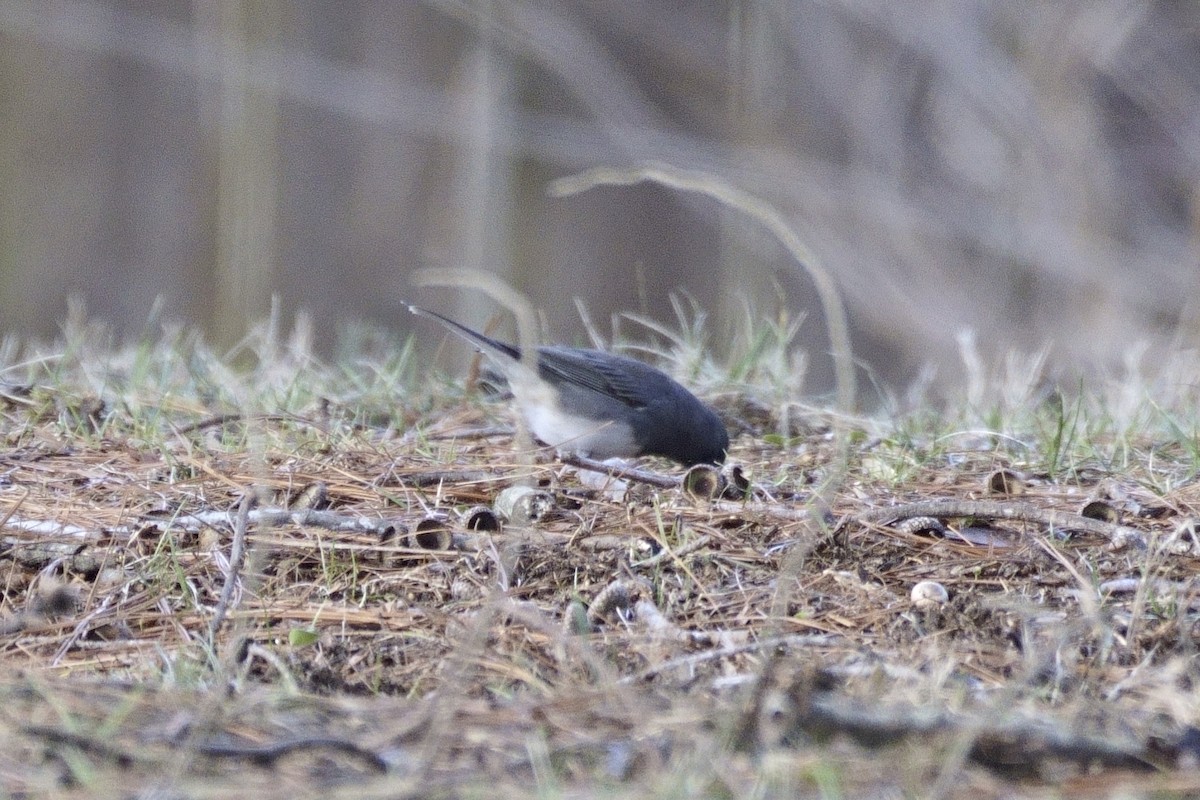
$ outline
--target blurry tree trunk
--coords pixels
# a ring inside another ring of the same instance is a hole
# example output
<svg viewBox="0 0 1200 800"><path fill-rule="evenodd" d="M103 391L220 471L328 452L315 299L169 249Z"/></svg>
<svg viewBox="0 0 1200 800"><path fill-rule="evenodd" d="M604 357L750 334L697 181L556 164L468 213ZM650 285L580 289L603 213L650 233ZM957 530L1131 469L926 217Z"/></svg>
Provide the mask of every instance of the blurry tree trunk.
<svg viewBox="0 0 1200 800"><path fill-rule="evenodd" d="M498 139L512 129L514 67L493 42L493 27L487 17L491 12L490 3L482 3L475 44L467 48L456 70L451 94L461 99L455 110L462 136L453 138L447 150L450 198L445 211L432 227L444 243L445 266L487 271L514 285L539 283L537 276L516 276L509 255L514 215L520 213L513 202L511 149L497 146ZM455 298L455 315L477 326L499 311L494 300L478 292L460 291Z"/></svg>
<svg viewBox="0 0 1200 800"><path fill-rule="evenodd" d="M772 106L777 106L782 100L771 95L771 74L777 70L776 38L779 21L784 14L774 3L755 0L736 0L730 4L726 44L728 69L727 86L728 138L734 148L748 148L777 144L772 125ZM748 224L744 212L722 206L719 211L720 227L719 283L718 308L713 310L715 319L722 320L736 334L747 329L742 322L748 308L766 314L779 305L779 283L774 279L768 254L778 250L769 236L759 225ZM753 187L741 187L753 191Z"/></svg>
<svg viewBox="0 0 1200 800"><path fill-rule="evenodd" d="M270 47L280 31L282 17L276 5L223 0L216 5L216 20L222 43L224 70L217 91L219 95L215 278L216 306L211 313L211 329L221 345L231 346L244 336L250 322L264 318L268 314L277 268L276 226L279 186L277 139L278 97L274 90L252 89L248 83L248 53L253 48Z"/></svg>
<svg viewBox="0 0 1200 800"><path fill-rule="evenodd" d="M112 224L111 174L105 156L113 104L106 93L112 72L92 62L72 61L36 42L5 36L0 38L0 318L4 332L31 331L43 336L52 335L66 309L65 297L85 290L93 276L85 273L89 265L115 257L110 236L106 235ZM80 168L79 161L85 161L89 168Z"/></svg>

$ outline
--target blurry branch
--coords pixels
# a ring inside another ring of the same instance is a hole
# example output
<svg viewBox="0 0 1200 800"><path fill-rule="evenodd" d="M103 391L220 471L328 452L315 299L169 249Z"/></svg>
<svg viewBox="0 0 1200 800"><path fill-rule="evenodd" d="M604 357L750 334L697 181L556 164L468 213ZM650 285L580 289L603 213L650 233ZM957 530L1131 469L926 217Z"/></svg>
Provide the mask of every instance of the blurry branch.
<svg viewBox="0 0 1200 800"><path fill-rule="evenodd" d="M247 332L247 321L259 315L271 300L271 288L276 279L278 250L276 242L281 181L278 146L280 95L274 81L275 71L261 71L256 75L263 83L253 87L248 80L251 46L260 43L272 44L282 26L281 17L265 6L241 13L235 5L218 3L212 21L219 33L221 58L226 65L220 83L205 85L205 100L218 110L219 120L214 137L217 151L215 303L209 322L222 338L221 345L232 348Z"/></svg>
<svg viewBox="0 0 1200 800"><path fill-rule="evenodd" d="M552 4L531 4L522 2L478 3L471 0L423 0L426 5L491 37L510 52L539 66L560 81L570 95L589 109L589 116L594 119L621 120L638 138L632 148L625 137L614 138L612 142L626 151L648 146L670 122L655 111L655 105L603 42L568 5L559 8Z"/></svg>
<svg viewBox="0 0 1200 800"><path fill-rule="evenodd" d="M228 63L220 33L209 28L171 22L104 3L66 0L51 4L29 0L0 1L0 34L16 40L34 42L73 51L126 60L199 81L226 84L236 79L244 91L263 91L280 100L297 103L371 125L386 124L390 131L465 147L470 145L473 133L462 126L457 95L436 86L404 81L380 69L358 67L271 44L245 42L240 62ZM669 136L633 102L616 104L620 96L580 94L581 80L571 86L593 108L601 108L609 121L601 129L588 120L575 120L558 115L517 110L490 142L493 152L515 157L530 157L571 168L604 158L630 158L630 142L638 143L637 153L666 153L676 160L689 159L746 172L748 181L772 182L778 171L734 164L720 144L707 137L672 131ZM530 44L539 60L545 45ZM598 83L595 74L588 71L585 82ZM555 72L561 80L572 82L569 73ZM558 61L544 62L558 70Z"/></svg>
<svg viewBox="0 0 1200 800"><path fill-rule="evenodd" d="M827 321L837 384L838 407L842 414L835 423L839 434L839 461L830 480L831 484L837 484L847 468L849 449L849 428L844 421L852 417L856 409L856 385L853 357L846 314L836 283L777 210L764 200L726 183L714 176L703 172L682 170L666 164L652 163L631 169L600 167L553 181L547 190L553 197L567 197L604 185L627 186L648 180L678 190L704 194L758 221L772 233L813 280Z"/></svg>

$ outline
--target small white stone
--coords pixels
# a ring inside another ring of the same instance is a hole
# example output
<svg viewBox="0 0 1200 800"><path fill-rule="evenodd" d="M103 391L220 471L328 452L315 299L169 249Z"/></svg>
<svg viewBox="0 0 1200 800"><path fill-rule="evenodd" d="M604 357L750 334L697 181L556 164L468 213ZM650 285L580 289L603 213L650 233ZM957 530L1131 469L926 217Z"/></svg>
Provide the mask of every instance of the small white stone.
<svg viewBox="0 0 1200 800"><path fill-rule="evenodd" d="M913 586L911 593L911 599L917 609L924 610L932 610L946 603L949 599L948 590L941 584L934 581L922 581Z"/></svg>

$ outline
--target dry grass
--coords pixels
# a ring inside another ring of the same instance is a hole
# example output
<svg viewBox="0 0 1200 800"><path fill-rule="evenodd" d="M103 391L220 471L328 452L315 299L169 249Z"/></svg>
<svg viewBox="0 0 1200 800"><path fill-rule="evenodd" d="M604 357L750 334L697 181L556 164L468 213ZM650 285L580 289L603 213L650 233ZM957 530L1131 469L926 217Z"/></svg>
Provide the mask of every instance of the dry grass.
<svg viewBox="0 0 1200 800"><path fill-rule="evenodd" d="M4 377L0 484L5 612L0 714L0 786L11 796L39 796L616 797L1093 797L1182 796L1200 790L1196 761L1196 542L1187 525L1197 517L1195 411L1133 404L1120 423L1102 397L1043 400L885 422L857 420L850 472L824 510L807 506L837 451L829 419L786 402L762 403L749 388L720 396L721 408L736 436L732 457L755 481L752 498L712 502L635 484L622 501L581 485L576 472L542 455L530 467L512 453L506 409L458 392L394 344L361 333L332 367L309 358L302 329L285 343L270 324L238 351L218 359L193 338L173 332L134 348L111 348L100 331L75 322L49 358L9 346ZM878 525L874 509L940 497L1075 514L1090 500L1143 535L1145 546L1113 547L1107 537L1009 520L958 519ZM540 486L556 499L552 514L493 534L465 529L459 514L520 483ZM407 535L423 518L440 515L451 538L433 551ZM924 579L945 585L949 602L917 609L909 591ZM1005 468L1020 497L994 493L988 478ZM1002 394L984 385L975 402Z"/></svg>

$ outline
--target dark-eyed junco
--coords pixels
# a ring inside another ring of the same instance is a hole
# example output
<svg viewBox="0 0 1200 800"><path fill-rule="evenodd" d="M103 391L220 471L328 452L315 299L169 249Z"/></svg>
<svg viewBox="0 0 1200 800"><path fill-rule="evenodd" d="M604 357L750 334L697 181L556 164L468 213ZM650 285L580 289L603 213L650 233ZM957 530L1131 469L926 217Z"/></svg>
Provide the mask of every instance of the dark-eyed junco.
<svg viewBox="0 0 1200 800"><path fill-rule="evenodd" d="M729 443L728 433L718 416L681 385L659 370L635 360L591 349L551 346L537 348L537 373L522 360L519 347L495 340L434 312L409 305L411 313L435 319L485 353L506 378L534 436L557 449L599 459L657 454L687 465L699 463L723 463Z"/></svg>

